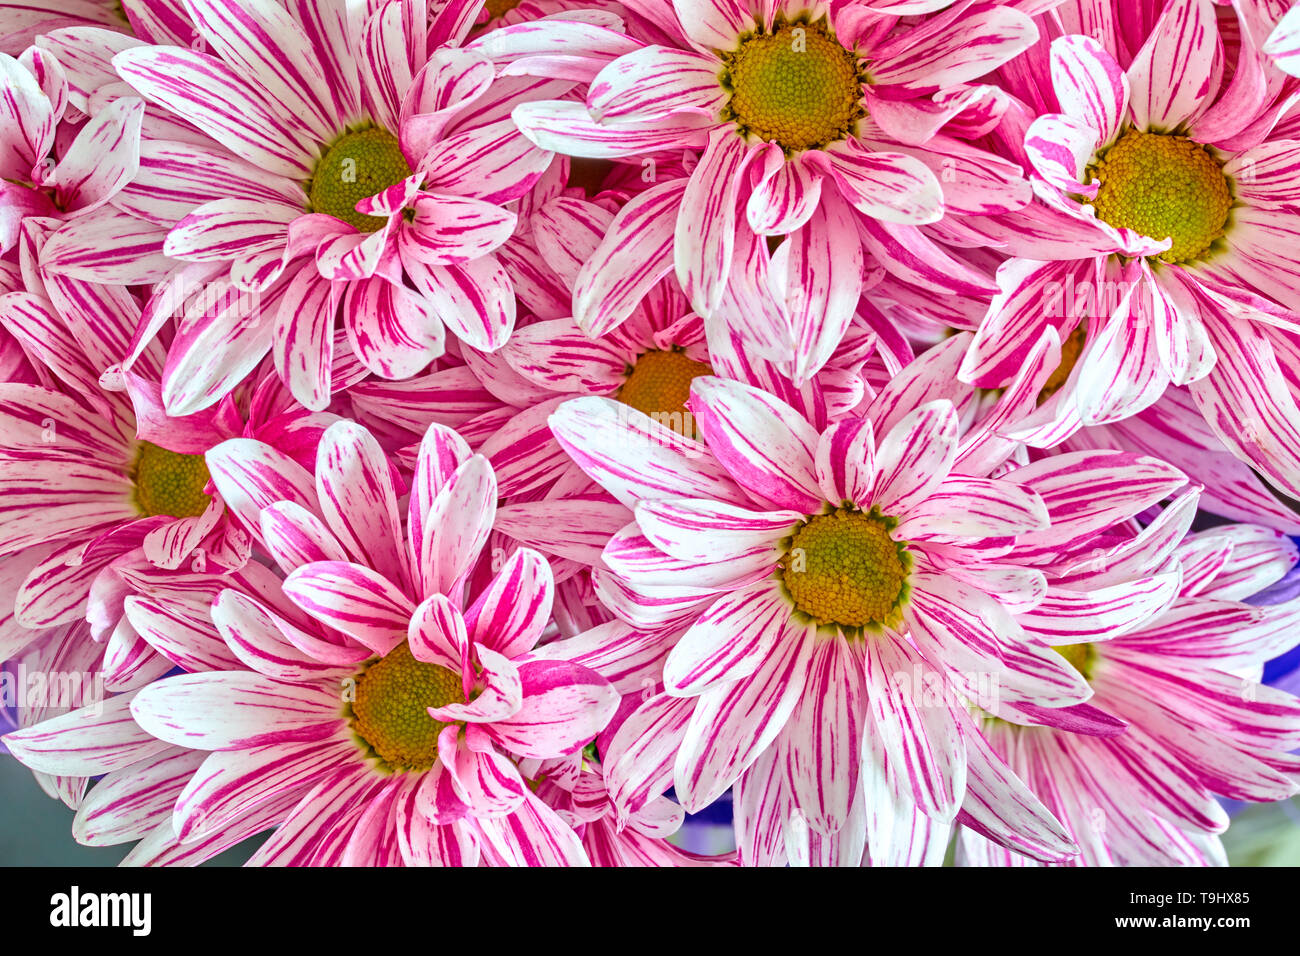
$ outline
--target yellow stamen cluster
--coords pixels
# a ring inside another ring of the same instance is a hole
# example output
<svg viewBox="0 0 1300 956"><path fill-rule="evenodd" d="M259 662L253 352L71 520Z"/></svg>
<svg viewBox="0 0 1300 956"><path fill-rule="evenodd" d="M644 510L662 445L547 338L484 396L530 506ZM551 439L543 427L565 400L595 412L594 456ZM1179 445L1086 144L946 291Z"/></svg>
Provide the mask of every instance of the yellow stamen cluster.
<svg viewBox="0 0 1300 956"><path fill-rule="evenodd" d="M744 37L736 50L723 54L724 70L719 81L731 95L722 117L735 122L743 135L777 143L788 153L820 148L851 135L857 121L865 115L861 102L865 74L855 53L843 47L821 19L814 22L777 22L771 32L755 32Z"/></svg>
<svg viewBox="0 0 1300 956"><path fill-rule="evenodd" d="M681 434L694 431L686 427L691 418L686 408L692 382L695 378L714 374L709 364L690 359L685 352L678 350L651 350L639 356L616 396L619 401L657 420Z"/></svg>
<svg viewBox="0 0 1300 956"><path fill-rule="evenodd" d="M1203 256L1225 233L1233 198L1229 181L1223 172L1223 165L1208 149L1186 137L1129 130L1100 155L1088 172L1101 183L1092 204L1099 219L1118 228L1127 228L1153 239L1172 238L1172 247L1158 257L1167 263L1185 263Z"/></svg>
<svg viewBox="0 0 1300 956"><path fill-rule="evenodd" d="M141 441L133 469L136 505L145 516L196 517L203 514L211 500L204 490L211 478L203 455L178 454L146 441Z"/></svg>
<svg viewBox="0 0 1300 956"><path fill-rule="evenodd" d="M430 769L437 760L437 736L447 725L429 716L427 709L464 701L461 676L444 667L416 660L404 642L366 669L358 679L351 708L353 730L389 769L396 771L421 771Z"/></svg>
<svg viewBox="0 0 1300 956"><path fill-rule="evenodd" d="M782 579L798 610L810 616L819 624L834 624L849 628L876 628L883 624L895 624L906 593L911 560L905 548L889 536L896 521L873 512L867 514L847 507L812 517L794 535L782 562Z"/></svg>
<svg viewBox="0 0 1300 956"><path fill-rule="evenodd" d="M383 128L369 128L344 135L328 149L319 161L307 186L311 211L331 215L350 224L363 233L376 231L386 223L386 217L364 215L355 209L357 203L410 176L412 172L396 137Z"/></svg>

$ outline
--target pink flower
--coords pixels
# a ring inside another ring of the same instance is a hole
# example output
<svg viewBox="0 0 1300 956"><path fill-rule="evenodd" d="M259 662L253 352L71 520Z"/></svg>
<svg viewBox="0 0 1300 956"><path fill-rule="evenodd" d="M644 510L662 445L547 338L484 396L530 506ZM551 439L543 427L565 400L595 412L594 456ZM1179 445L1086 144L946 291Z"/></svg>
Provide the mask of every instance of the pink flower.
<svg viewBox="0 0 1300 956"><path fill-rule="evenodd" d="M998 270L998 290L961 370L962 379L985 388L1004 385L1049 326L1067 352L1060 389L1025 425L1041 427L1031 443L1052 444L1084 427L1118 422L1152 406L1170 386L1186 386L1205 421L1229 450L1291 496L1300 495L1300 415L1293 359L1298 343L1294 209L1297 142L1275 125L1285 104L1280 76L1258 51L1262 28L1247 5L1237 6L1242 38L1232 79L1224 79L1220 21L1210 0L1176 0L1166 5L1134 54L1126 55L1126 38L1155 6L1117 4L1115 24L1095 37L1069 35L1052 41L1049 61L1016 66L1017 90L1034 103L1050 70L1055 101L1024 130L1023 153L1037 175L1039 204L974 226L977 234L1016 255Z"/></svg>
<svg viewBox="0 0 1300 956"><path fill-rule="evenodd" d="M585 667L532 654L550 619L553 588L549 566L535 551L517 550L471 601L465 587L492 525L497 490L490 468L452 432L434 427L425 438L403 528L392 471L373 438L353 423L339 422L322 436L315 479L269 446L244 438L229 441L208 455L215 481L287 575L281 589L233 587L221 591L211 609L213 629L199 639L238 659L236 668L189 667L190 673L157 681L130 698L126 725L123 702L113 700L114 726L32 728L6 738L12 752L38 770L70 758L83 768L104 735L145 733L158 745L137 747L138 756L153 756L169 747L211 752L180 791L137 771L136 799L153 807L174 804L175 831L167 820L158 845L142 844L136 854L157 860L187 858L195 840L211 853L242 835L278 823L276 833L253 857L254 864L318 864L584 864L588 861L576 836L532 790L518 768L518 760L556 758L579 751L606 725L619 701L609 683ZM174 606L160 595L154 601L163 616Z"/></svg>
<svg viewBox="0 0 1300 956"><path fill-rule="evenodd" d="M1124 567L1138 571L1171 570L1181 581L1175 598L1122 626L1056 635L1050 640L1081 669L1095 692L1090 704L1109 722L1073 728L1026 728L986 718L981 731L989 744L1063 822L1080 848L1078 865L1227 865L1218 837L1229 821L1213 795L1252 801L1282 800L1297 792L1295 750L1300 744L1300 698L1258 683L1265 662L1295 646L1298 602L1260 608L1240 602L1283 576L1296 561L1296 546L1278 533L1246 525L1223 526L1181 538L1194 512L1194 501L1173 507L1141 534L1093 564L1080 567L1059 585L1071 592L1112 590ZM958 834L958 860L969 865L1021 865L1026 861L1011 849L989 843L981 834L962 827Z"/></svg>
<svg viewBox="0 0 1300 956"><path fill-rule="evenodd" d="M926 399L944 391L945 383L904 370L860 418L843 418L820 433L785 403L752 387L707 376L694 381L690 405L708 446L677 435L607 398L566 402L551 420L557 438L587 473L634 513L636 520L611 539L593 576L599 595L627 624L670 632L676 638L663 663L664 692L649 699L623 723L604 755L615 804L632 811L672 783L688 811L707 805L766 755L779 769L792 801L815 831L829 837L848 825L864 766L940 821L956 815L969 783L961 707L924 705L915 691L929 682L973 699L991 696L976 685L982 678L996 689L990 706L1007 719L1038 721L1085 701L1091 692L1064 659L1019 625L1012 611L1035 604L1046 584L1033 556L1132 516L1184 484L1182 474L1160 462L1118 453L1084 453L1043 461L991 476L1015 449L984 426L963 434L952 402ZM895 686L899 673L906 674L913 690Z"/></svg>
<svg viewBox="0 0 1300 956"><path fill-rule="evenodd" d="M614 223L592 268L601 285L643 288L674 269L696 312L706 319L723 318L758 355L788 364L784 371L801 385L824 364L844 333L864 286L863 264L870 255L889 269L894 247L927 243L916 229L952 212L985 214L1019 208L1030 194L1016 167L939 130L984 98L978 93L950 109L923 98L982 76L1035 42L1036 30L1029 16L1004 4L978 3L906 21L868 4L749 4L735 0L676 0L671 6L642 2L624 4L652 23L667 41L620 50L610 38L592 37L584 49L618 56L592 79L585 102L532 102L517 107L513 115L522 130L540 146L576 156L652 158L684 146L703 154L686 181L661 182L631 203ZM593 296L578 324L603 330L617 323L626 312ZM787 237L780 255L768 256L767 237Z"/></svg>
<svg viewBox="0 0 1300 956"><path fill-rule="evenodd" d="M161 372L161 345L143 348L132 370L124 373L115 360L126 352L141 310L126 289L50 277L43 292L12 292L0 297L0 321L35 360L43 384L16 381L0 384L0 491L5 498L0 523L0 554L16 556L9 568L25 567L14 593L16 622L31 630L27 637L35 641L40 630L85 619L91 594L101 576L123 562L140 561L168 571L232 571L247 562L251 545L245 529L233 522L221 494L213 494L203 454L230 436L252 434L292 455L308 453L333 416L310 413L291 403L274 380L248 384L213 410L185 418L168 418L163 412L156 382ZM96 620L96 637L106 637L116 624L115 613Z"/></svg>
<svg viewBox="0 0 1300 956"><path fill-rule="evenodd" d="M100 108L82 122L81 111L90 109L84 99L74 107L66 73L52 52L33 46L24 50L18 59L0 52L0 202L6 211L0 218L0 253L9 254L16 245L25 219L69 219L86 216L105 207L136 174L139 164L141 127L145 105L138 97L124 96Z"/></svg>
<svg viewBox="0 0 1300 956"><path fill-rule="evenodd" d="M491 59L461 42L473 25L460 1L443 7L429 28L414 22L416 6L391 0L358 20L332 0L286 9L275 3L196 0L188 5L204 50L126 42L92 47L92 55L106 61L166 119L152 125L143 147L140 177L117 200L117 209L167 232L161 252L190 266L184 274L193 284L227 276L235 288L260 296L250 316L208 315L174 344L162 385L170 413L188 414L221 399L249 362L271 351L278 372L304 406L324 409L332 391L336 320L365 370L385 378L405 378L420 371L444 349L444 327L479 348L496 349L508 336L516 314L511 279L492 253L513 233L516 215L506 206L524 195L552 160L517 131L508 116L513 105L534 95L561 95L572 83L531 80L497 82ZM88 228L65 235L65 242L93 257L107 238Z"/></svg>

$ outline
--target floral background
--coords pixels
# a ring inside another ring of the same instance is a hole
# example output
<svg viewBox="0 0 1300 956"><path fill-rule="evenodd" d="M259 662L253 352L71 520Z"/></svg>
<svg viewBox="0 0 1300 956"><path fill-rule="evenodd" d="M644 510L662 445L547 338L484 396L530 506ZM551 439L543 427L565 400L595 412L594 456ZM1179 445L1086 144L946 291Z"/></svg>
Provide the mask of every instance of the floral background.
<svg viewBox="0 0 1300 956"><path fill-rule="evenodd" d="M0 862L149 865L470 866L1206 866L1295 864L1300 760L1300 8L1282 0L382 0L0 1L0 718Z"/></svg>

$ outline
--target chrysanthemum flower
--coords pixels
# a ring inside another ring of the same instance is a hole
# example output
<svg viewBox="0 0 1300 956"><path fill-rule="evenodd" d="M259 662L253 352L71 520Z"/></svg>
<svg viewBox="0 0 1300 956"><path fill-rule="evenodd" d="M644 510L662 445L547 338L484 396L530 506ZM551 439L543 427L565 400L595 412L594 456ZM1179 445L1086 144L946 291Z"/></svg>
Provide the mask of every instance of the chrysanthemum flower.
<svg viewBox="0 0 1300 956"><path fill-rule="evenodd" d="M498 348L513 326L515 301L509 278L491 252L511 235L516 216L505 206L525 193L552 159L517 132L509 117L512 106L531 95L560 95L573 83L525 79L496 82L494 65L484 54L454 47L474 25L464 2L446 5L426 28L424 4L391 0L360 18L333 0L292 7L232 0L195 0L187 6L207 52L168 46L118 44L111 62L123 79L168 117L145 142L141 177L118 205L140 219L169 228L163 251L175 260L221 266L237 287L257 292L282 287L279 307L255 322L210 321L201 346L180 341L163 385L168 409L178 415L216 402L229 386L229 367L253 350L273 348L278 371L302 403L318 410L330 400L334 327L339 316L354 352L370 372L390 379L413 375L443 351L443 327L482 349Z"/></svg>
<svg viewBox="0 0 1300 956"><path fill-rule="evenodd" d="M695 314L674 278L670 276L641 291L623 322L610 329L581 328L576 318L557 318L525 324L499 353L510 367L530 383L554 393L572 396L587 394L610 396L679 432L697 437L686 404L694 378L713 374L749 383L781 396L818 422L833 420L848 412L863 397L859 368L882 343L867 330L848 338L816 380L797 387L775 364L746 351L743 335L722 324L707 333L708 322ZM537 244L549 252L558 283L570 291L575 310L584 294L583 275L592 275L591 263L598 261L603 238L619 214L591 202L562 196L542 206L533 219Z"/></svg>
<svg viewBox="0 0 1300 956"><path fill-rule="evenodd" d="M1051 44L1050 71L1058 112L1038 117L1026 131L1023 150L1040 178L1040 201L1031 218L1003 217L996 242L1021 254L999 270L999 290L962 369L962 379L988 388L1003 385L1048 323L1056 329L1067 355L1064 370L1078 372L1041 412L1036 424L1050 423L1058 439L1081 426L1118 421L1152 405L1170 385L1186 385L1209 426L1230 450L1294 497L1300 495L1300 413L1293 374L1297 339L1295 282L1300 266L1295 256L1294 162L1300 143L1269 134L1277 120L1276 87L1258 47L1257 25L1241 5L1241 37L1235 69L1227 80L1219 24L1211 0L1176 0L1166 6L1125 71L1117 58L1124 47L1106 27L1098 37L1065 36ZM1039 62L1039 73L1020 66L1030 103L1037 99L1049 65ZM1152 5L1116 5L1117 31Z"/></svg>
<svg viewBox="0 0 1300 956"><path fill-rule="evenodd" d="M103 569L138 549L145 560L162 568L219 571L239 568L249 558L249 539L244 529L231 522L221 495L213 493L203 454L230 436L252 434L294 455L309 451L333 416L309 413L288 401L274 379L253 384L211 411L186 418L168 418L162 410L157 382L162 366L161 343L142 349L131 372L121 373L118 359L130 350L131 337L140 318L139 306L125 289L52 279L41 294L16 292L0 297L0 320L38 362L48 384L2 383L4 432L0 442L0 482L5 500L0 515L0 553L42 554L16 593L17 620L32 628L47 627L84 617L92 582ZM115 391L102 387L100 378L115 383Z"/></svg>
<svg viewBox="0 0 1300 956"><path fill-rule="evenodd" d="M621 603L644 608L685 631L663 664L666 692L647 701L622 725L605 758L615 800L628 809L672 784L688 811L704 806L725 790L784 733L791 738L785 768L796 805L818 832L831 835L844 827L857 792L860 760L874 760L893 788L941 819L956 814L967 785L967 757L952 707L930 707L890 683L898 671L987 698L991 687L1003 704L1066 709L1090 696L1083 680L1057 653L1022 629L1009 609L1034 603L1042 576L1014 564L1016 542L1043 549L1130 516L1183 484L1181 473L1161 463L1124 454L1088 454L1038 463L997 479L987 476L1015 447L982 430L962 435L951 401L914 402L918 395L944 386L904 372L863 418L846 418L820 432L782 401L749 386L709 377L694 380L690 405L707 444L683 438L607 398L567 402L551 420L557 437L579 465L637 516L606 548L602 557Z"/></svg>
<svg viewBox="0 0 1300 956"><path fill-rule="evenodd" d="M18 59L0 52L0 204L5 209L0 219L0 255L15 249L23 221L29 217L56 220L86 215L108 204L137 173L144 104L138 97L126 96L114 100L86 119L70 108L67 77L55 56L46 50L29 46Z"/></svg>
<svg viewBox="0 0 1300 956"><path fill-rule="evenodd" d="M242 438L223 444L208 457L218 486L261 531L259 539L286 572L282 595L228 589L215 602L211 616L226 646L247 670L207 670L160 680L134 695L129 710L138 726L169 745L212 752L181 791L163 790L176 803L174 818L161 824L169 845L209 839L228 824L238 834L266 803L280 808L277 831L250 861L263 864L428 863L579 864L587 862L576 834L538 797L519 771L518 760L558 758L582 749L607 724L619 700L609 683L584 667L531 654L550 619L553 581L544 558L524 549L507 558L481 592L470 596L466 587L492 523L497 493L489 466L448 429L431 428L424 443L403 528L390 464L372 438L354 423L337 423L322 437L315 479L268 446ZM7 738L12 752L38 766L56 734L37 728ZM137 799L153 804L147 789Z"/></svg>
<svg viewBox="0 0 1300 956"><path fill-rule="evenodd" d="M881 249L912 227L939 220L949 199L969 211L1010 210L1028 201L1028 189L1014 166L937 131L948 117L916 120L907 102L982 75L1031 45L1038 35L1029 17L1005 4L979 3L906 20L866 4L751 4L734 0L677 0L672 5L644 2L624 4L658 27L669 43L644 45L619 57L593 79L585 102L530 103L513 112L521 129L541 146L571 155L608 157L649 156L685 146L703 153L683 190L666 183L651 192L607 244L604 266L619 284L658 268L665 252L697 313L709 319L722 307L734 265L752 259L750 236L791 236L777 285L761 289L776 327L792 326L777 337L793 351L791 374L802 383L824 363L851 315L863 285L860 248ZM745 316L730 317L743 336Z"/></svg>
<svg viewBox="0 0 1300 956"><path fill-rule="evenodd" d="M1222 526L1181 539L1194 509L1179 506L1176 519L1157 522L1098 562L1086 563L1059 584L1066 589L1106 588L1125 567L1141 570L1171 569L1182 578L1175 601L1120 628L1104 628L1086 636L1058 634L1052 642L1087 678L1095 693L1090 703L1115 724L1108 729L1031 728L986 718L982 732L990 744L1057 815L1080 848L1079 865L1226 865L1218 836L1229 820L1213 795L1252 801L1280 800L1295 794L1300 760L1289 752L1300 746L1300 698L1258 683L1265 662L1297 644L1297 603L1255 608L1241 601L1280 578L1295 563L1296 545L1274 531L1243 525ZM958 834L959 861L970 865L1024 865L1032 862L963 828Z"/></svg>

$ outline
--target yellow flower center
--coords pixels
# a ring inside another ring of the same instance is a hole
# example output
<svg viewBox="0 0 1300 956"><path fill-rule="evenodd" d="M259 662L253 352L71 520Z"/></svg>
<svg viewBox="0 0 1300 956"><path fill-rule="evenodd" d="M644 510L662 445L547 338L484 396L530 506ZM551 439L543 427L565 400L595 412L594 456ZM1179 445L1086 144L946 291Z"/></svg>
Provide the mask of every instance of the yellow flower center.
<svg viewBox="0 0 1300 956"><path fill-rule="evenodd" d="M204 490L210 479L204 456L176 453L146 441L141 441L133 470L136 504L145 516L196 517L203 514L211 500Z"/></svg>
<svg viewBox="0 0 1300 956"><path fill-rule="evenodd" d="M788 153L820 148L851 135L856 121L866 114L861 105L864 76L857 55L841 45L822 20L815 22L777 23L773 32L747 34L736 50L722 55L724 69L719 82L732 94L722 118L736 122L742 134L777 143Z"/></svg>
<svg viewBox="0 0 1300 956"><path fill-rule="evenodd" d="M620 402L638 410L687 437L694 437L691 417L686 408L692 382L695 378L714 374L709 364L690 359L682 350L653 350L642 354L630 371L617 396Z"/></svg>
<svg viewBox="0 0 1300 956"><path fill-rule="evenodd" d="M1233 198L1228 178L1223 174L1223 164L1203 146L1186 137L1129 130L1099 157L1089 171L1101 184L1092 203L1099 219L1117 228L1127 228L1153 239L1172 238L1172 247L1158 257L1168 263L1185 263L1203 255L1225 232Z"/></svg>
<svg viewBox="0 0 1300 956"><path fill-rule="evenodd" d="M422 771L430 769L437 759L437 736L448 725L429 716L426 709L464 702L461 676L444 667L415 660L407 644L403 643L366 669L358 679L351 708L353 731L393 771Z"/></svg>
<svg viewBox="0 0 1300 956"><path fill-rule="evenodd" d="M897 519L841 507L829 513L811 517L794 535L782 562L782 579L798 610L812 617L819 624L834 624L849 628L876 628L884 624L896 625L906 594L911 559L906 549L889 536Z"/></svg>
<svg viewBox="0 0 1300 956"><path fill-rule="evenodd" d="M330 147L319 161L307 186L311 211L331 215L350 224L363 233L376 231L386 223L387 218L364 215L355 209L358 201L370 197L410 176L412 172L396 137L384 129L369 128L346 134Z"/></svg>

